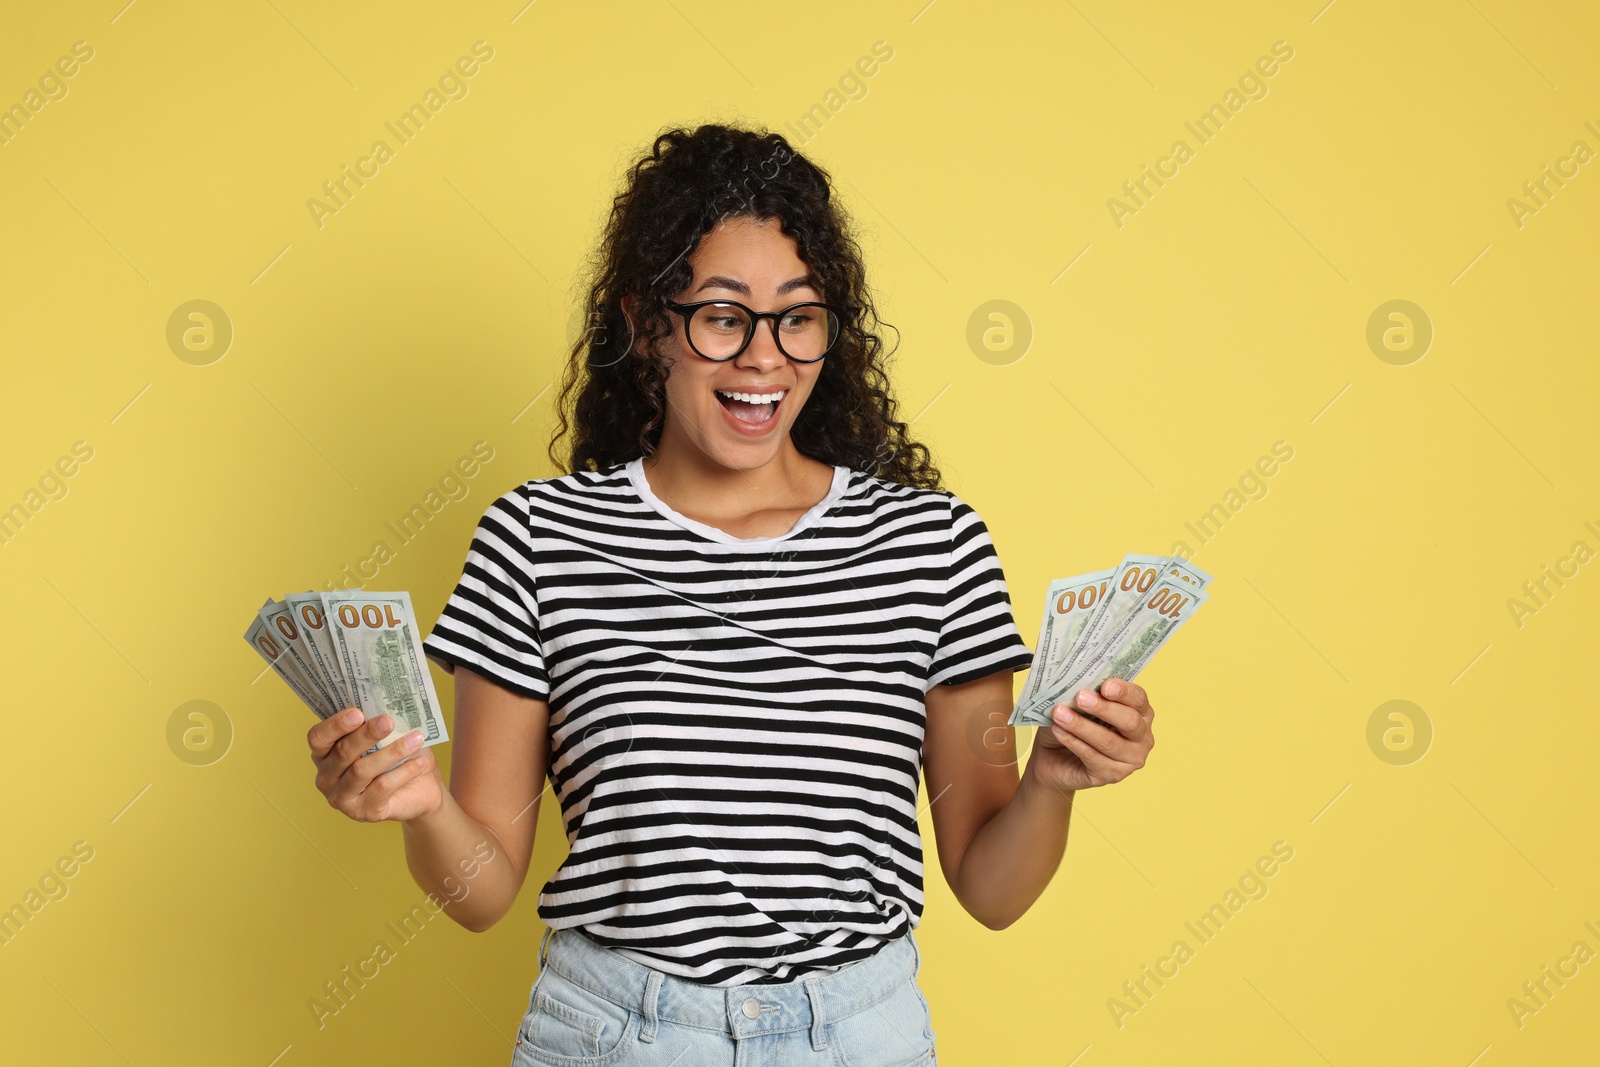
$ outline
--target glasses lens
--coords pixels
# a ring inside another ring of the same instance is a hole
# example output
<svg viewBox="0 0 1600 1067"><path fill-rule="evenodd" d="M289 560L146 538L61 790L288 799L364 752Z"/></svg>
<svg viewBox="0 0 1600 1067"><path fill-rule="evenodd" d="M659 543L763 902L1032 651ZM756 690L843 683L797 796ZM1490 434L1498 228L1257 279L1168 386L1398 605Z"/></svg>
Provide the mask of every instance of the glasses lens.
<svg viewBox="0 0 1600 1067"><path fill-rule="evenodd" d="M788 310L779 321L776 333L781 350L792 359L807 361L819 359L831 349L840 329L838 317L821 304L803 304ZM740 350L749 332L750 316L733 304L708 304L695 311L689 321L689 338L696 351L707 358L718 360L733 358Z"/></svg>
<svg viewBox="0 0 1600 1067"><path fill-rule="evenodd" d="M839 333L838 317L821 304L804 304L789 310L781 319L778 330L780 346L787 355L797 360L808 361L819 359L830 350Z"/></svg>
<svg viewBox="0 0 1600 1067"><path fill-rule="evenodd" d="M736 354L744 343L749 329L749 316L738 307L730 304L710 304L696 310L689 321L690 342L700 354L711 359L727 359Z"/></svg>

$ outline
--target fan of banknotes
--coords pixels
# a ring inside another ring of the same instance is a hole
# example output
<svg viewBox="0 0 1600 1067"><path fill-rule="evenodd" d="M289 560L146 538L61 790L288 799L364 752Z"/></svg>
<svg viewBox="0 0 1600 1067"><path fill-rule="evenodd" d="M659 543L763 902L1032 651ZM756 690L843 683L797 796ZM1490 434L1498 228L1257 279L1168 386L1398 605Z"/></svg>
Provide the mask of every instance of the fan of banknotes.
<svg viewBox="0 0 1600 1067"><path fill-rule="evenodd" d="M360 707L365 720L387 712L396 727L373 748L384 747L414 730L423 730L423 748L449 740L424 655L420 634L408 592L333 591L290 594L282 600L267 600L244 635L246 640L319 718L326 719L349 707Z"/></svg>
<svg viewBox="0 0 1600 1067"><path fill-rule="evenodd" d="M1059 703L1071 704L1077 692L1094 689L1111 677L1132 680L1190 616L1206 602L1211 576L1181 558L1128 553L1117 567L1053 581L1049 587L1041 627L1029 676L1008 721L1010 725L1050 726L1050 708Z"/></svg>

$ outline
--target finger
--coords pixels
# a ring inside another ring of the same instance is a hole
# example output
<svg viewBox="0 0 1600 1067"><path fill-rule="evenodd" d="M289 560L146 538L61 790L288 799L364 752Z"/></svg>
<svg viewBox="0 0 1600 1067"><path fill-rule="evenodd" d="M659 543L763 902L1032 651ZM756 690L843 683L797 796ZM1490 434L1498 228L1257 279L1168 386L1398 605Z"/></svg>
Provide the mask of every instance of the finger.
<svg viewBox="0 0 1600 1067"><path fill-rule="evenodd" d="M309 729L307 738L313 760L319 762L327 757L332 747L337 741L359 725L363 715L359 708L350 708L317 723Z"/></svg>
<svg viewBox="0 0 1600 1067"><path fill-rule="evenodd" d="M355 760L341 777L340 788L352 793L359 793L371 787L374 780L380 780L389 771L414 754L421 745L423 731L415 730L388 745Z"/></svg>
<svg viewBox="0 0 1600 1067"><path fill-rule="evenodd" d="M414 758L377 777L360 793L360 802L367 813L377 817L387 814L387 805L395 793L409 782L433 772L435 764L431 750L426 749Z"/></svg>
<svg viewBox="0 0 1600 1067"><path fill-rule="evenodd" d="M1110 758L1086 741L1058 725L1053 731L1065 747L1074 753L1093 777L1107 783L1120 781L1137 769L1134 765Z"/></svg>
<svg viewBox="0 0 1600 1067"><path fill-rule="evenodd" d="M348 734L335 744L329 762L324 765L336 778L377 743L385 738L394 728L394 722L388 714L380 714L368 720L364 725Z"/></svg>
<svg viewBox="0 0 1600 1067"><path fill-rule="evenodd" d="M1052 721L1046 724L1040 724L1040 728L1034 732L1034 745L1042 744L1053 747L1061 747L1055 736L1060 728Z"/></svg>
<svg viewBox="0 0 1600 1067"><path fill-rule="evenodd" d="M1074 706L1079 710L1086 712L1103 721L1112 729L1129 738L1137 738L1145 725L1137 709L1120 702L1107 699L1090 690L1079 691L1074 700Z"/></svg>
<svg viewBox="0 0 1600 1067"><path fill-rule="evenodd" d="M1149 712L1153 717L1153 709L1149 705L1147 692L1140 685L1118 678L1110 678L1100 685L1100 695L1129 706L1141 712Z"/></svg>
<svg viewBox="0 0 1600 1067"><path fill-rule="evenodd" d="M1069 708L1063 708L1055 720L1058 725L1085 742L1110 759L1127 762L1139 752L1138 745L1124 737L1117 731L1093 722ZM1095 707L1097 714L1108 705L1103 702Z"/></svg>

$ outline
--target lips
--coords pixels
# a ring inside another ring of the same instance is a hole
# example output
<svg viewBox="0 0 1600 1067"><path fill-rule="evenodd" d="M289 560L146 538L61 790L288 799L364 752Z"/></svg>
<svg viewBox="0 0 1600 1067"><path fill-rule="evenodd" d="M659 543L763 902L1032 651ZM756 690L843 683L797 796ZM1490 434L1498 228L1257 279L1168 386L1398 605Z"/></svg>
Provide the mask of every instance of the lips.
<svg viewBox="0 0 1600 1067"><path fill-rule="evenodd" d="M713 390L718 402L732 425L742 433L766 433L777 420L778 408L787 397L788 390L767 388L758 390L727 390L743 397L758 397L778 395L779 399L774 401L756 402L725 395L723 391Z"/></svg>
<svg viewBox="0 0 1600 1067"><path fill-rule="evenodd" d="M738 420L754 425L759 425L770 421L775 414L777 402L754 404L731 398L718 394L719 403Z"/></svg>

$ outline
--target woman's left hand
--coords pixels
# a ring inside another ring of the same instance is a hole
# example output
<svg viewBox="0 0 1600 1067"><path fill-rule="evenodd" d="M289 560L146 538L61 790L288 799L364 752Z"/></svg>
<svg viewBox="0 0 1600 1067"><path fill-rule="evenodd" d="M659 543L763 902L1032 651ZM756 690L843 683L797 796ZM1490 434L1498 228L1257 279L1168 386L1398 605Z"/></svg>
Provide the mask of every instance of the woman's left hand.
<svg viewBox="0 0 1600 1067"><path fill-rule="evenodd" d="M1152 725L1154 711L1142 686L1114 677L1101 684L1099 695L1091 690L1079 691L1072 704L1098 718L1111 726L1100 726L1065 703L1052 706L1053 727L1037 729L1027 772L1035 775L1041 785L1051 786L1060 791L1078 790L1117 782L1144 766L1154 743Z"/></svg>

